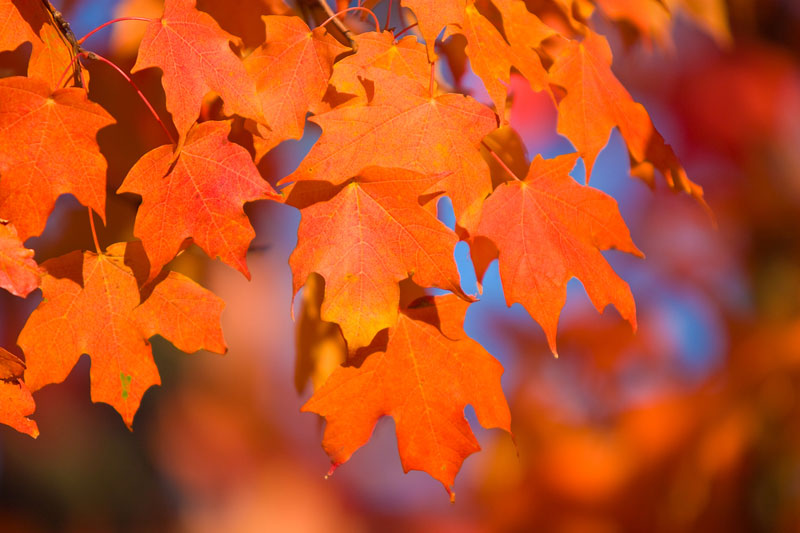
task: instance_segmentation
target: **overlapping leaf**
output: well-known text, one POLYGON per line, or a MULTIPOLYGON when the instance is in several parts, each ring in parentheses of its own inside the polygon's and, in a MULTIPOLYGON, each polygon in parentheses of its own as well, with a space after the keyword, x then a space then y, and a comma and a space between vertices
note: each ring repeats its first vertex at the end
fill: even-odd
POLYGON ((211 16, 196 9, 194 0, 166 0, 163 17, 148 23, 132 73, 154 66, 163 71, 162 82, 166 96, 166 105, 181 136, 185 135, 198 117, 203 98, 210 90, 219 94, 231 112, 261 122, 263 117, 254 82, 248 74, 241 60, 230 48, 230 43, 237 42, 237 38, 222 30, 211 16))
POLYGON ((268 127, 259 128, 259 134, 266 139, 258 151, 265 152, 285 139, 298 139, 302 136, 306 115, 310 110, 315 111, 326 91, 335 57, 348 49, 341 45, 323 28, 316 28, 312 31, 300 18, 292 16, 267 16, 261 17, 266 27, 266 41, 246 59, 245 66, 255 80, 259 98, 268 127))
POLYGON ((71 193, 83 204, 91 208, 105 220, 106 178, 106 160, 100 152, 96 138, 98 130, 115 122, 101 106, 89 101, 84 90, 73 88, 51 91, 46 81, 30 78, 13 77, 0 80, 0 217, 14 223, 21 241, 41 233, 59 195, 71 193))
MULTIPOLYGON (((556 353, 556 330, 561 309, 565 303, 567 282, 575 276, 579 279, 599 312, 612 303, 626 319, 636 328, 635 304, 628 285, 615 274, 600 252, 607 249, 615 249, 643 256, 631 240, 628 230, 613 199, 600 191, 576 183, 569 175, 577 159, 577 154, 568 154, 549 160, 536 156, 524 181, 513 180, 500 185, 485 203, 477 235, 488 239, 499 249, 499 268, 507 304, 519 302, 543 328, 552 351, 556 353)), ((487 258, 483 257, 476 265, 481 276, 487 258)))
POLYGON ((111 404, 130 428, 143 395, 149 387, 160 384, 160 379, 147 338, 159 333, 181 350, 191 352, 202 348, 222 354, 226 349, 219 322, 223 304, 220 299, 185 276, 172 271, 153 287, 146 300, 140 304, 140 294, 134 269, 143 268, 137 277, 144 278, 148 269, 140 247, 135 242, 129 247, 122 243, 110 247, 106 255, 78 251, 47 261, 42 265, 47 272, 42 281, 43 301, 30 316, 18 339, 27 359, 26 382, 32 390, 64 380, 83 353, 89 354, 92 360, 90 376, 92 401, 111 404))
POLYGON ((230 122, 211 122, 196 125, 188 134, 180 152, 174 155, 172 146, 162 146, 145 154, 130 171, 117 192, 134 192, 143 198, 134 227, 134 235, 141 239, 150 262, 150 278, 154 277, 179 251, 184 240, 190 238, 212 257, 217 257, 249 277, 245 256, 249 243, 256 234, 243 210, 244 202, 277 197, 274 189, 261 177, 248 152, 242 147, 227 140, 230 129, 230 122))
POLYGON ((423 470, 441 482, 451 495, 455 477, 464 459, 480 448, 464 416, 465 405, 472 405, 482 426, 510 431, 510 414, 500 383, 503 367, 478 344, 463 333, 463 322, 468 304, 451 295, 427 300, 427 305, 417 309, 403 309, 390 329, 385 350, 370 354, 361 365, 338 368, 304 406, 302 410, 318 413, 327 420, 323 445, 335 466, 347 461, 356 450, 368 441, 379 418, 389 416, 394 418, 399 451, 404 471, 423 470))
POLYGON ((338 92, 357 96, 364 101, 368 100, 366 88, 361 80, 369 77, 369 68, 376 68, 388 71, 415 81, 422 87, 429 85, 430 65, 425 48, 412 36, 403 37, 397 43, 392 32, 366 32, 353 37, 357 47, 357 53, 346 57, 334 65, 330 83, 338 92))
POLYGON ((544 31, 539 20, 539 25, 522 29, 518 26, 538 19, 524 8, 524 3, 520 8, 515 6, 512 14, 512 6, 506 6, 510 16, 503 19, 511 36, 517 37, 513 46, 506 41, 495 26, 478 11, 473 0, 468 1, 461 26, 448 26, 444 37, 458 33, 463 34, 467 41, 465 50, 474 73, 482 80, 500 118, 504 120, 505 114, 507 91, 512 66, 521 72, 529 81, 533 89, 537 91, 548 89, 547 74, 538 55, 527 44, 535 40, 545 38, 549 34, 544 31), (531 34, 523 39, 519 38, 519 34, 531 34), (529 17, 521 16, 525 12, 529 17))
POLYGON ((434 213, 420 205, 421 194, 440 180, 440 176, 426 176, 398 169, 367 168, 355 179, 341 189, 329 200, 315 203, 302 209, 302 218, 298 232, 298 244, 290 259, 295 294, 305 283, 311 271, 325 278, 325 295, 321 309, 322 320, 339 324, 351 351, 369 344, 377 332, 392 325, 396 321, 400 297, 399 282, 409 276, 420 286, 447 289, 462 295, 453 253, 459 237, 437 220, 434 213))
POLYGON ((322 127, 322 135, 295 172, 283 181, 322 180, 339 185, 368 166, 396 167, 427 174, 446 173, 437 187, 451 198, 459 223, 466 228, 476 223, 481 203, 491 190, 488 167, 480 156, 478 147, 481 139, 497 126, 494 113, 471 98, 455 94, 444 94, 434 98, 416 81, 378 68, 370 70, 370 78, 376 80, 372 100, 338 108, 310 119, 322 127))
POLYGON ((33 258, 34 254, 33 250, 25 248, 19 238, 13 224, 0 222, 0 286, 15 295, 21 297, 25 297, 39 286, 40 278, 40 269, 33 258))
POLYGON ((31 55, 28 68, 28 76, 39 78, 47 82, 51 88, 55 89, 57 83, 68 66, 72 57, 72 49, 67 41, 51 22, 51 17, 43 3, 20 0, 0 0, 0 51, 12 50, 24 42, 31 42, 31 55))

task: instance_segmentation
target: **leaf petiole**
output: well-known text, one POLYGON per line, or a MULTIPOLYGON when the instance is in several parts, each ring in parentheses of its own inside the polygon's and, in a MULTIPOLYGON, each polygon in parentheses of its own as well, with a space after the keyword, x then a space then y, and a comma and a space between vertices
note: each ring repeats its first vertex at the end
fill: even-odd
POLYGON ((404 33, 412 29, 417 26, 418 26, 418 22, 416 22, 403 29, 395 35, 395 40, 396 40, 404 33))
POLYGON ((123 21, 127 21, 131 20, 140 21, 151 22, 153 19, 142 17, 121 17, 109 21, 102 24, 89 32, 76 42, 81 45, 85 40, 98 31, 108 26, 117 22, 123 21))
POLYGON ((93 239, 96 251, 98 255, 101 254, 101 249, 97 235, 95 224, 93 216, 93 211, 91 207, 87 207, 88 211, 91 229, 93 239))
POLYGON ((139 96, 146 105, 153 116, 161 126, 167 137, 173 145, 177 143, 176 142, 172 135, 151 104, 131 78, 119 67, 111 61, 93 52, 84 52, 78 55, 83 56, 94 60, 98 60, 105 63, 110 66, 126 79, 126 80, 136 91, 139 96))
POLYGON ((495 151, 492 150, 488 145, 488 144, 481 140, 481 144, 488 150, 491 155, 498 163, 510 176, 519 181, 524 181, 515 174, 506 164, 495 151))
POLYGON ((332 14, 329 18, 319 25, 320 27, 324 26, 330 22, 334 20, 338 20, 337 17, 348 12, 357 11, 362 11, 370 14, 374 20, 376 28, 375 32, 380 33, 380 23, 377 17, 374 12, 366 8, 358 6, 347 8, 337 13, 332 14))

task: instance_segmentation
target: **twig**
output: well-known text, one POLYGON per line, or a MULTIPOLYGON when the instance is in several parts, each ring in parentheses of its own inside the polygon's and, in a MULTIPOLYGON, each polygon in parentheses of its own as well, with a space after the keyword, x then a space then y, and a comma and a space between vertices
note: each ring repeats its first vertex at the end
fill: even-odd
MULTIPOLYGON (((80 54, 83 50, 75 36, 69 24, 64 18, 62 14, 57 10, 53 6, 48 0, 42 0, 43 5, 50 15, 55 25, 63 37, 69 44, 72 49, 72 53, 73 59, 80 54)), ((80 71, 81 67, 79 61, 74 61, 74 70, 73 75, 76 86, 82 87, 82 76, 80 71)))
POLYGON ((338 19, 336 15, 326 1, 327 0, 316 0, 316 4, 321 7, 326 14, 326 17, 332 20, 337 29, 341 32, 348 41, 351 48, 355 49, 357 46, 350 30, 345 25, 342 20, 338 19))

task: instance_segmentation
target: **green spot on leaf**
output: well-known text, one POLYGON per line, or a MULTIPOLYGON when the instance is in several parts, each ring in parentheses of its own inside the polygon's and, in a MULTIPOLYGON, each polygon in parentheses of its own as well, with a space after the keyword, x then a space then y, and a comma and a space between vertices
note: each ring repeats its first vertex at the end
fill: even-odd
POLYGON ((124 374, 125 373, 120 373, 120 376, 122 388, 122 398, 127 399, 129 395, 129 390, 132 379, 132 376, 124 374))

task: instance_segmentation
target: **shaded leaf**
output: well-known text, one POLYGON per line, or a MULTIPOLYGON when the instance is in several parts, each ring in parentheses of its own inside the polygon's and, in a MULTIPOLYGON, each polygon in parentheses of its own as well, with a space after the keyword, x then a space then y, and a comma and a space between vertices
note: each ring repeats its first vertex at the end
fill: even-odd
POLYGON ((325 278, 325 295, 321 309, 322 320, 339 324, 351 352, 370 343, 377 332, 392 325, 396 320, 400 296, 399 282, 409 276, 420 286, 447 289, 462 295, 453 253, 459 237, 436 219, 435 214, 420 205, 419 199, 423 192, 440 180, 439 176, 423 176, 416 173, 397 169, 368 168, 328 201, 319 202, 302 209, 302 218, 298 232, 298 244, 290 259, 293 275, 293 290, 296 295, 312 271, 325 278))

